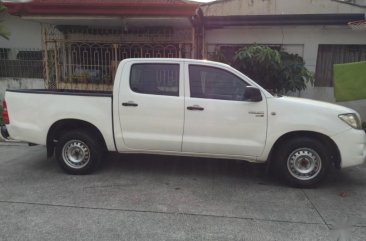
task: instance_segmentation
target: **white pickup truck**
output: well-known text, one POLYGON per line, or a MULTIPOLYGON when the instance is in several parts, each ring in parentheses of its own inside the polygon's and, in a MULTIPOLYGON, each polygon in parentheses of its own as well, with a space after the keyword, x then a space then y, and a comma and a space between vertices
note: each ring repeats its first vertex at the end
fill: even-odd
POLYGON ((324 178, 331 167, 342 168, 363 164, 366 154, 366 134, 361 128, 360 115, 351 109, 327 103, 298 98, 274 96, 243 74, 227 65, 210 61, 183 59, 127 59, 122 61, 117 69, 113 92, 97 92, 62 90, 7 90, 3 104, 3 119, 6 125, 1 132, 4 137, 47 146, 48 157, 55 155, 59 164, 67 173, 84 174, 92 172, 103 159, 103 154, 107 151, 125 153, 140 153, 190 156, 216 158, 237 159, 260 163, 268 162, 290 184, 302 187, 309 187, 318 183, 324 178))

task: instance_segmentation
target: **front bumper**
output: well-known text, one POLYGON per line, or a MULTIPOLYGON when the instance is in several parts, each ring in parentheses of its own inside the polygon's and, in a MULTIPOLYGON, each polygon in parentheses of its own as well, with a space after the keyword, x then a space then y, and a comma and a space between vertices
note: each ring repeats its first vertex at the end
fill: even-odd
POLYGON ((337 145, 340 152, 341 158, 341 168, 349 167, 363 164, 366 159, 366 134, 364 130, 350 129, 337 135, 332 137, 337 145))
POLYGON ((2 138, 6 140, 10 139, 9 138, 9 134, 5 125, 1 125, 0 127, 1 131, 0 130, 1 136, 2 138))

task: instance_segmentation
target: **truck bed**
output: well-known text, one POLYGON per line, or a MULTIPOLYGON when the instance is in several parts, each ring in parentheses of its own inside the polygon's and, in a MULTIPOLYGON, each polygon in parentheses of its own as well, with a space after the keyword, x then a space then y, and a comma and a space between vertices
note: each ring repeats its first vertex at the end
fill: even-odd
POLYGON ((15 90, 11 89, 6 92, 5 98, 8 104, 8 110, 10 123, 7 127, 10 136, 15 139, 37 144, 46 145, 48 130, 58 121, 75 119, 87 122, 98 128, 106 141, 107 149, 114 151, 115 147, 113 140, 113 125, 112 118, 113 114, 112 105, 112 92, 108 91, 88 91, 72 90, 22 89, 15 90))

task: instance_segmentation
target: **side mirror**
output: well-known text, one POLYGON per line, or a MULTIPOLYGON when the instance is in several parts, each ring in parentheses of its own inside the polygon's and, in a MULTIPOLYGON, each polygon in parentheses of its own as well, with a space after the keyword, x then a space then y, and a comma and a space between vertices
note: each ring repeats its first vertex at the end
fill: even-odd
POLYGON ((243 95, 243 100, 245 101, 254 102, 258 102, 262 101, 262 96, 261 92, 257 87, 251 86, 246 86, 245 91, 243 95))

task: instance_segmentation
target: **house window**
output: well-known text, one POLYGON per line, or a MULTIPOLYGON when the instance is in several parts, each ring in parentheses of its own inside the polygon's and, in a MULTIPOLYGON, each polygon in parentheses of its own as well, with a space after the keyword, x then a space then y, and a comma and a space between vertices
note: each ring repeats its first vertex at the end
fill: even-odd
POLYGON ((5 48, 0 48, 0 60, 8 59, 8 57, 9 49, 5 48))
POLYGON ((32 50, 34 51, 19 51, 17 55, 17 59, 20 60, 27 61, 36 60, 41 61, 42 59, 42 51, 38 51, 32 50))
POLYGON ((322 87, 333 87, 333 64, 339 64, 355 62, 364 61, 366 60, 366 45, 319 45, 318 52, 316 69, 315 80, 315 86, 322 87))
POLYGON ((19 78, 43 78, 42 50, 6 49, 0 49, 0 77, 19 78))

